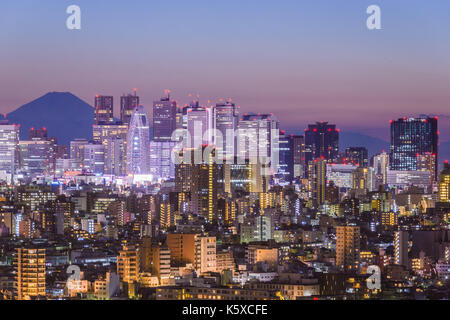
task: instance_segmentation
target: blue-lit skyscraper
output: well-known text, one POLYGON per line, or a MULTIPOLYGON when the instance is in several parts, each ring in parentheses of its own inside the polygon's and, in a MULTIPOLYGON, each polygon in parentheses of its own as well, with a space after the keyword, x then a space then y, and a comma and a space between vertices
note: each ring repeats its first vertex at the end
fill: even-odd
POLYGON ((435 171, 432 175, 437 176, 438 160, 438 118, 425 117, 423 118, 405 118, 395 121, 391 121, 391 136, 390 169, 398 171, 413 171, 418 170, 418 160, 419 156, 429 153, 435 156, 435 171))
POLYGON ((150 149, 149 124, 147 114, 142 106, 135 107, 135 109, 131 118, 127 139, 127 170, 129 174, 150 174, 150 158, 149 153, 150 149))

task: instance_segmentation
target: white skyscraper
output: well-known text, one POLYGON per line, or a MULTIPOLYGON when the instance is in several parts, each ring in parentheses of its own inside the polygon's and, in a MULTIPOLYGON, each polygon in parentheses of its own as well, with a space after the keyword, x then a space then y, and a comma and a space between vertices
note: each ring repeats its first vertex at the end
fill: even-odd
POLYGON ((237 143, 238 157, 245 159, 248 159, 254 157, 262 157, 271 158, 272 154, 272 143, 272 135, 278 132, 279 128, 279 124, 277 120, 275 120, 273 116, 268 114, 245 114, 240 121, 238 127, 239 130, 237 139, 238 139, 237 143))
POLYGON ((70 142, 70 159, 72 160, 73 168, 74 169, 80 170, 83 168, 84 156, 84 149, 85 145, 89 144, 89 141, 85 139, 74 139, 76 140, 70 142))
POLYGON ((105 166, 105 145, 98 143, 90 143, 84 146, 84 169, 89 172, 96 174, 103 174, 105 166))
POLYGON ((211 109, 206 107, 200 107, 196 101, 195 103, 190 106, 187 111, 187 129, 190 135, 191 141, 189 147, 197 148, 205 144, 210 145, 213 141, 213 119, 212 115, 213 113, 211 109))
POLYGON ((166 141, 150 141, 150 173, 154 179, 161 179, 165 180, 175 177, 175 166, 172 160, 172 154, 173 150, 176 145, 176 142, 166 141))
POLYGON ((220 132, 222 136, 222 141, 218 141, 217 136, 214 136, 214 145, 216 145, 218 149, 222 149, 225 154, 234 157, 236 154, 236 140, 234 134, 236 130, 238 125, 238 115, 237 110, 235 104, 228 102, 222 103, 217 103, 213 110, 214 128, 220 132), (233 133, 232 135, 228 136, 229 130, 233 133))
POLYGON ((18 147, 19 133, 19 127, 15 125, 9 125, 8 121, 4 120, 0 120, 0 173, 3 172, 8 175, 13 175, 15 171, 16 167, 18 147))
POLYGON ((147 114, 142 106, 138 106, 134 111, 131 119, 127 139, 127 170, 129 174, 145 175, 150 173, 150 158, 149 154, 150 148, 149 125, 147 114))

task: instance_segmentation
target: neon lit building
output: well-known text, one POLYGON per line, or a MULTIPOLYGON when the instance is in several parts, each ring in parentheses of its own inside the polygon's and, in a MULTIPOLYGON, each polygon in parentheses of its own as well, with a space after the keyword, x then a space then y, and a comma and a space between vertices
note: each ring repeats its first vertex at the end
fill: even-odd
POLYGON ((138 106, 134 111, 131 120, 127 138, 127 170, 128 174, 146 175, 150 173, 150 158, 149 153, 150 149, 149 126, 148 118, 143 106, 138 106))

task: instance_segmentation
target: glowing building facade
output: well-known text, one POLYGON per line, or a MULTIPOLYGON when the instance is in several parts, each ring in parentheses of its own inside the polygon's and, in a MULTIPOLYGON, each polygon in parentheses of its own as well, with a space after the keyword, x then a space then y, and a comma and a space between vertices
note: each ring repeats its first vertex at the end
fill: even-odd
POLYGON ((150 159, 149 152, 150 148, 149 125, 147 114, 142 106, 138 106, 134 111, 131 120, 127 138, 127 168, 128 174, 145 175, 150 173, 150 159))

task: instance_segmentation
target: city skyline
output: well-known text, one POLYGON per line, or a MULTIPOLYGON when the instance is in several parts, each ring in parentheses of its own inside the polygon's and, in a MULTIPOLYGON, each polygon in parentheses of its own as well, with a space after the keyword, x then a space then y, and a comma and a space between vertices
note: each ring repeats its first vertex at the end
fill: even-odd
POLYGON ((66 10, 71 1, 56 3, 42 1, 38 6, 31 1, 12 2, 7 0, 1 13, 0 39, 6 45, 0 56, 6 63, 1 66, 0 113, 7 113, 48 91, 71 91, 92 105, 91 97, 97 94, 112 94, 116 97, 137 87, 149 115, 151 104, 166 89, 171 88, 181 105, 189 102, 189 94, 199 94, 202 102, 230 97, 246 112, 270 113, 276 107, 279 120, 289 128, 306 125, 316 120, 336 122, 343 130, 361 132, 387 140, 389 133, 380 131, 390 120, 409 115, 418 116, 425 107, 429 115, 439 115, 443 141, 450 141, 448 105, 449 97, 447 89, 450 51, 445 32, 450 25, 444 14, 450 5, 427 3, 420 1, 378 1, 383 13, 383 30, 371 31, 365 27, 366 9, 371 1, 348 1, 338 4, 328 1, 317 4, 284 1, 276 4, 266 1, 242 4, 232 1, 212 7, 199 0, 186 5, 179 1, 146 3, 139 0, 126 4, 77 1, 83 12, 82 30, 70 31, 65 28, 66 10), (292 110, 303 119, 292 119, 292 110), (46 74, 39 82, 34 74, 46 74), (36 49, 29 53, 26 46, 36 49), (11 17, 21 17, 17 23, 11 17), (134 23, 122 23, 127 19, 134 23))
MULTIPOLYGON (((329 115, 325 117, 308 121, 301 116, 291 117, 289 118, 301 119, 302 122, 297 125, 291 125, 281 121, 282 129, 287 131, 292 134, 304 134, 310 125, 319 122, 326 122, 336 124, 339 130, 350 133, 356 133, 367 136, 376 138, 388 143, 390 139, 390 124, 397 119, 410 118, 430 117, 439 119, 439 142, 450 142, 450 132, 445 125, 450 118, 446 115, 420 112, 416 113, 406 113, 401 114, 397 117, 386 117, 388 120, 383 124, 376 128, 366 127, 359 129, 344 125, 340 122, 334 121, 334 115, 329 115)), ((219 104, 230 102, 236 105, 236 110, 241 116, 249 114, 265 114, 257 109, 246 111, 242 109, 240 104, 231 98, 219 98, 216 100, 209 100, 203 101, 199 95, 195 95, 189 94, 184 103, 183 103, 173 95, 172 90, 166 89, 162 91, 158 96, 158 94, 150 101, 143 101, 140 91, 136 88, 119 94, 103 93, 105 94, 95 94, 94 98, 82 100, 95 110, 95 100, 99 97, 113 97, 113 110, 114 118, 120 120, 121 118, 121 100, 137 94, 140 99, 140 104, 148 114, 149 119, 153 120, 154 103, 165 99, 166 92, 170 92, 170 97, 177 103, 178 107, 184 107, 191 104, 193 101, 197 101, 200 106, 205 106, 211 108, 219 104)), ((62 92, 50 91, 46 94, 60 93, 64 94, 66 93, 73 94, 73 92, 62 92)), ((13 110, 10 113, 15 111, 33 101, 29 101, 13 110)), ((278 113, 271 112, 268 114, 273 114, 279 121, 278 113)), ((8 113, 2 115, 7 119, 8 113)))
POLYGON ((448 40, 450 4, 419 0, 322 0, 257 0, 214 2, 203 0, 132 0, 126 1, 88 0, 5 0, 0 10, 0 245, 0 300, 81 300, 149 301, 148 306, 167 315, 223 317, 235 315, 274 316, 281 314, 277 300, 297 301, 294 306, 310 301, 401 300, 450 300, 450 108, 450 44, 448 40))

